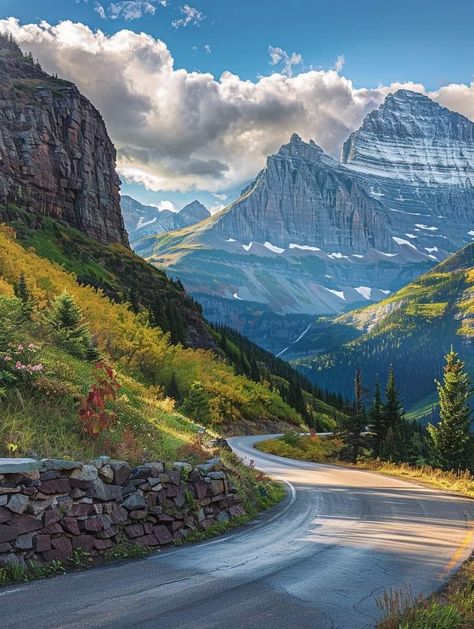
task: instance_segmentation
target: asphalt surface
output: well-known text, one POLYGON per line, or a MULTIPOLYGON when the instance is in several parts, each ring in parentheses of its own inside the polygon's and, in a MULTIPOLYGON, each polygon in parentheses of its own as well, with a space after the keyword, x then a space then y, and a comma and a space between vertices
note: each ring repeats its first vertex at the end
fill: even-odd
POLYGON ((213 540, 156 554, 140 561, 120 563, 0 590, 0 628, 89 628, 93 627, 191 629, 367 628, 375 627, 379 613, 376 600, 387 590, 411 588, 413 594, 428 594, 439 588, 468 555, 474 542, 470 523, 474 520, 474 502, 398 480, 370 473, 285 459, 260 453, 251 446, 259 437, 242 437, 229 440, 232 446, 248 463, 253 458, 257 467, 288 483, 288 496, 285 501, 251 525, 213 540))

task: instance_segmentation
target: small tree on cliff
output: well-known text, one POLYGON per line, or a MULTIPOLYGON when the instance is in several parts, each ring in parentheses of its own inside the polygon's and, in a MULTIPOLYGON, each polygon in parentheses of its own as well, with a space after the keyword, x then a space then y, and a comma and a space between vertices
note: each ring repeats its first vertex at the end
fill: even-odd
POLYGON ((429 425, 428 429, 432 444, 432 449, 435 463, 444 469, 453 469, 457 470, 472 468, 472 437, 470 432, 471 416, 469 401, 472 392, 470 377, 465 371, 464 363, 452 348, 446 356, 443 382, 435 381, 438 391, 441 420, 437 426, 429 425))

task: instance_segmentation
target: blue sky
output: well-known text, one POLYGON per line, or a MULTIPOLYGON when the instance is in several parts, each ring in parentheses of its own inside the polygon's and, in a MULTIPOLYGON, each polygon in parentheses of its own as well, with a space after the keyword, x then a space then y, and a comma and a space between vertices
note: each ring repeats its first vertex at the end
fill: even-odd
MULTIPOLYGON (((22 26, 45 20, 52 26, 66 19, 101 31, 110 36, 125 29, 138 33, 144 32, 165 43, 174 61, 174 70, 181 68, 200 74, 210 73, 218 79, 224 71, 240 76, 239 90, 246 90, 243 81, 258 82, 258 78, 272 73, 304 75, 312 70, 329 71, 340 58, 338 70, 354 89, 371 88, 406 82, 420 83, 427 92, 437 92, 443 86, 453 83, 468 86, 474 79, 474 39, 472 35, 474 20, 474 2, 470 0, 443 1, 439 0, 399 0, 392 2, 381 0, 294 0, 290 2, 282 0, 189 0, 188 5, 178 0, 147 0, 127 3, 141 6, 142 18, 126 19, 125 3, 118 0, 87 0, 0 0, 0 18, 15 16, 22 26)), ((217 200, 202 189, 208 180, 201 177, 192 183, 165 185, 166 190, 146 190, 142 184, 125 185, 124 190, 143 200, 157 203, 166 198, 180 205, 196 197, 208 204, 217 200)), ((238 174, 222 178, 222 190, 217 182, 209 184, 218 196, 227 191, 230 198, 253 170, 240 167, 234 169, 238 174)), ((47 70, 56 69, 60 62, 50 58, 40 47, 37 54, 47 70)), ((299 120, 292 115, 282 126, 281 139, 289 131, 292 121, 297 131, 299 120)), ((193 155, 210 163, 211 148, 195 150, 193 155)), ((356 115, 343 118, 342 127, 349 129, 359 122, 356 115)), ((318 132, 318 125, 307 121, 301 123, 302 131, 318 132)), ((329 150, 341 140, 322 138, 323 148, 329 150)), ((233 165, 219 158, 218 162, 230 173, 233 165)), ((80 76, 65 76, 76 81, 83 90, 80 76)), ((272 126, 276 147, 281 137, 272 126)), ((71 71, 69 66, 58 69, 63 76, 71 71)), ((125 143, 112 132, 113 139, 121 146, 125 143)), ((100 108, 108 124, 109 112, 100 108)), ((260 151, 274 145, 265 142, 260 151)), ((450 94, 448 104, 456 106, 450 94)), ((261 166, 256 157, 254 166, 261 166)), ((34 43, 29 47, 36 51, 34 43)))

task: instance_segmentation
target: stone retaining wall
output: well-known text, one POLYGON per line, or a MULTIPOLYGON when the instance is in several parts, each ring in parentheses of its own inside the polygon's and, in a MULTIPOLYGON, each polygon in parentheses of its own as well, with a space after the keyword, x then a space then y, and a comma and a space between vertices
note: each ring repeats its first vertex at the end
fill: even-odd
POLYGON ((68 560, 76 547, 86 550, 94 557, 125 541, 147 547, 158 547, 186 537, 193 529, 205 530, 217 522, 227 522, 233 517, 245 514, 240 499, 230 484, 219 458, 215 458, 194 468, 186 463, 176 463, 169 468, 159 461, 131 468, 127 462, 111 460, 107 457, 101 457, 88 464, 62 460, 49 460, 0 463, 0 564, 10 562, 68 560))

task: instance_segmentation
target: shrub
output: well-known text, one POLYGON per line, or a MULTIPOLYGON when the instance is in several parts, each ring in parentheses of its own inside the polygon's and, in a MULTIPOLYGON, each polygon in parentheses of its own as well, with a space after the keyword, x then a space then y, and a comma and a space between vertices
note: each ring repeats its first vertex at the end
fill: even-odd
POLYGON ((117 419, 115 414, 107 407, 107 403, 115 400, 121 385, 116 381, 116 375, 112 368, 103 363, 96 364, 97 374, 97 379, 90 389, 85 399, 81 402, 79 412, 79 418, 86 433, 94 437, 96 437, 105 430, 110 429, 117 419))

